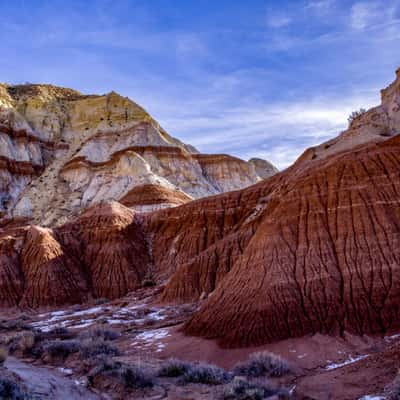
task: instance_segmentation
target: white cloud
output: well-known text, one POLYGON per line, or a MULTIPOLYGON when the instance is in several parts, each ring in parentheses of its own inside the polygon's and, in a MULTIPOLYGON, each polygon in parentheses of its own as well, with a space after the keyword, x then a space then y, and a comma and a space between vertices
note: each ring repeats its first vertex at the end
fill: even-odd
POLYGON ((275 164, 280 169, 287 167, 308 147, 322 142, 338 135, 347 125, 347 118, 350 112, 361 107, 367 108, 378 102, 376 97, 353 96, 347 99, 339 98, 316 98, 295 103, 265 104, 257 102, 244 106, 235 106, 229 107, 220 105, 218 115, 208 109, 207 105, 195 104, 187 104, 185 109, 178 108, 172 112, 170 103, 167 115, 160 115, 159 119, 162 124, 169 132, 194 145, 202 152, 219 152, 232 154, 242 158, 261 157, 266 158, 275 164))
POLYGON ((382 28, 386 28, 387 25, 395 24, 400 22, 396 16, 400 3, 397 0, 392 2, 389 2, 383 6, 381 2, 371 1, 363 1, 355 3, 351 8, 350 19, 350 27, 356 31, 362 31, 366 29, 370 29, 382 25, 382 28))
POLYGON ((377 9, 377 5, 373 3, 367 2, 358 2, 353 5, 351 9, 350 22, 351 27, 356 30, 362 30, 371 24, 373 24, 377 19, 379 14, 377 9))
POLYGON ((316 0, 314 1, 310 1, 306 4, 305 8, 314 10, 318 12, 325 12, 329 10, 333 5, 335 1, 333 0, 316 0))
POLYGON ((268 15, 267 23, 270 28, 280 28, 288 26, 291 22, 291 18, 287 15, 270 15, 269 17, 268 15))

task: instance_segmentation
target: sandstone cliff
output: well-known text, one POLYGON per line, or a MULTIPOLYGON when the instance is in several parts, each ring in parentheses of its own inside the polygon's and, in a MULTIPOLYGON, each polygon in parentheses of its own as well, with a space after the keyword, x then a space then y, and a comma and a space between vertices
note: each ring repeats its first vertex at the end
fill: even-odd
POLYGON ((200 155, 196 149, 168 135, 145 110, 132 101, 113 92, 106 95, 85 95, 73 90, 47 85, 25 85, 11 86, 3 84, 0 88, 0 224, 15 219, 24 219, 46 226, 59 225, 67 221, 70 216, 85 208, 104 200, 120 200, 135 195, 135 201, 129 205, 139 211, 147 211, 179 205, 190 200, 248 186, 275 172, 268 167, 266 171, 239 159, 225 155, 200 155), (144 188, 142 203, 139 188, 144 188))

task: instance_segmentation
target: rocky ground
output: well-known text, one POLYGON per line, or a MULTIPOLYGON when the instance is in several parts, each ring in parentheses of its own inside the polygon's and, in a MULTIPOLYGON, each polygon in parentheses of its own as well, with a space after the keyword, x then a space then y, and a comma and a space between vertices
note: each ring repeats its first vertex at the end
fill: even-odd
MULTIPOLYGON (((116 301, 99 300, 84 306, 78 305, 60 309, 20 310, 2 311, 0 323, 2 350, 7 348, 9 355, 0 369, 2 381, 13 382, 24 397, 14 398, 101 399, 260 399, 264 398, 279 399, 392 399, 390 392, 396 379, 400 356, 400 336, 394 333, 385 337, 357 337, 350 335, 335 337, 318 334, 297 339, 291 339, 264 346, 235 349, 220 348, 215 341, 183 335, 180 328, 198 307, 198 302, 175 306, 159 304, 158 300, 161 289, 154 287, 140 290, 116 301), (237 364, 252 358, 253 353, 266 352, 282 357, 279 361, 283 366, 277 373, 266 370, 260 374, 237 369, 237 364), (192 375, 177 372, 176 358, 192 375), (160 372, 171 359, 175 359, 168 373, 160 372), (205 364, 207 373, 200 372, 195 368, 204 368, 205 364)), ((0 381, 0 394, 4 386, 0 381)))

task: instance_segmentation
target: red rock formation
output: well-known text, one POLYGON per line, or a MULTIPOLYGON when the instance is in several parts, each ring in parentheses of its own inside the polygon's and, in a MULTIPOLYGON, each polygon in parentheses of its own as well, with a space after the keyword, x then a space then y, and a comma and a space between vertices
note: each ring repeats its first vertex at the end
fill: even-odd
POLYGON ((149 251, 139 221, 131 210, 117 203, 102 203, 99 207, 90 209, 78 218, 54 231, 34 226, 18 229, 10 227, 7 234, 3 232, 0 236, 0 307, 8 307, 17 305, 30 307, 53 306, 80 303, 92 296, 97 297, 117 298, 141 286, 143 279, 151 275, 151 265, 149 251))
MULTIPOLYGON (((269 195, 257 218, 254 233, 240 256, 231 264, 231 270, 185 328, 186 333, 219 339, 226 346, 241 346, 261 344, 270 341, 317 332, 329 333, 349 331, 359 334, 384 332, 390 328, 399 327, 400 275, 400 214, 399 203, 400 183, 398 171, 400 166, 400 138, 396 137, 383 143, 367 145, 326 159, 303 162, 280 175, 281 181, 269 195)), ((166 291, 176 291, 174 282, 179 278, 174 276, 166 291)), ((263 187, 273 187, 276 177, 264 182, 263 187)), ((208 269, 204 263, 197 270, 208 269)), ((250 187, 245 193, 256 190, 250 187)))
POLYGON ((8 234, 0 236, 0 306, 5 307, 11 307, 17 305, 23 294, 23 276, 19 260, 18 246, 20 249, 22 242, 15 235, 8 234))
POLYGON ((96 207, 89 209, 78 218, 70 223, 65 225, 56 231, 60 240, 70 253, 79 258, 88 274, 92 291, 95 297, 104 297, 112 299, 123 296, 128 292, 139 287, 146 275, 150 270, 150 259, 146 241, 138 220, 132 211, 118 203, 113 202, 109 203, 103 203, 96 207))
POLYGON ((159 185, 143 185, 136 187, 126 194, 120 201, 124 205, 128 207, 133 207, 143 205, 166 204, 181 205, 193 200, 184 193, 176 190, 169 189, 159 185))
POLYGON ((80 303, 87 300, 85 278, 80 268, 79 262, 64 250, 60 243, 55 239, 51 230, 32 226, 27 232, 25 239, 25 243, 21 253, 22 272, 23 272, 25 279, 24 293, 21 301, 21 305, 37 308, 41 306, 80 303))
MULTIPOLYGON (((338 140, 330 152, 324 152, 322 147, 305 153, 292 167, 247 189, 194 201, 176 208, 140 215, 118 203, 105 203, 91 208, 74 220, 52 232, 32 229, 26 234, 26 243, 22 251, 16 244, 16 236, 3 234, 0 238, 0 249, 4 249, 0 262, 0 274, 6 277, 2 283, 5 293, 10 293, 9 304, 14 304, 22 294, 25 303, 36 306, 55 301, 53 297, 41 298, 36 294, 42 283, 54 280, 57 288, 65 270, 77 270, 90 293, 97 297, 115 298, 139 287, 147 275, 160 281, 168 279, 162 298, 166 301, 196 300, 205 292, 209 297, 184 328, 186 333, 217 339, 224 346, 256 345, 285 338, 316 333, 341 333, 346 330, 357 334, 382 333, 400 326, 400 136, 383 136, 374 131, 369 142, 348 146, 348 139, 354 134, 361 135, 363 128, 356 132, 356 122, 348 132, 338 140), (51 279, 46 279, 46 269, 52 272, 51 279), (35 270, 44 277, 38 280, 35 270), (18 282, 25 282, 24 290, 18 282)), ((388 98, 396 97, 400 87, 397 83, 384 93, 384 103, 379 111, 396 121, 397 106, 389 107, 388 98)), ((148 193, 149 197, 169 195, 151 186, 148 193)), ((139 193, 133 192, 125 200, 134 202, 139 193)), ((84 286, 78 284, 69 291, 82 291, 84 286)), ((367 115, 370 130, 374 110, 367 115)), ((62 291, 61 299, 67 298, 62 291)))

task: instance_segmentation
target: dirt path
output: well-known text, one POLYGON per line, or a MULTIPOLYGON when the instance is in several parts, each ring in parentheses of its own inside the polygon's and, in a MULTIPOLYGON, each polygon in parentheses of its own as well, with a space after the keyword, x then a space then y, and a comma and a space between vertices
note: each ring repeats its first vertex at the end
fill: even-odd
POLYGON ((10 356, 5 363, 5 367, 10 371, 18 375, 24 382, 28 389, 40 398, 47 399, 73 400, 77 399, 94 400, 104 400, 108 398, 96 394, 90 391, 86 388, 73 380, 65 376, 60 372, 54 369, 37 366, 32 365, 26 362, 21 361, 10 356))

